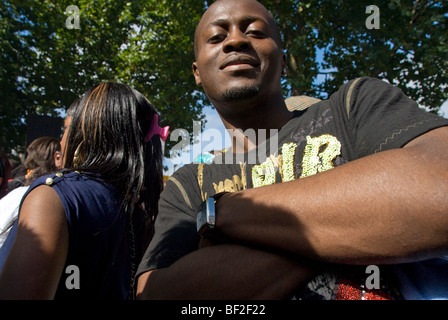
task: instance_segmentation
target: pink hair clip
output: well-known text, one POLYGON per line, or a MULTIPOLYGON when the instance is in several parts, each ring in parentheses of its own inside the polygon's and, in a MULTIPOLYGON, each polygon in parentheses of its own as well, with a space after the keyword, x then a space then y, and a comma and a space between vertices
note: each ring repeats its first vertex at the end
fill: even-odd
POLYGON ((158 114, 154 114, 153 121, 144 140, 146 144, 154 135, 158 134, 163 141, 167 141, 166 140, 168 136, 169 126, 164 126, 166 127, 161 128, 158 123, 158 114))

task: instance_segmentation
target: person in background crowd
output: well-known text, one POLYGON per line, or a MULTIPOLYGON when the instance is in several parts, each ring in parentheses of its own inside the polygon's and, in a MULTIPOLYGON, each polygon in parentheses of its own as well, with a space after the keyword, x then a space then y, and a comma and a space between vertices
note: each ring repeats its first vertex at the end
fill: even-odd
POLYGON ((11 171, 11 166, 9 160, 5 154, 1 152, 0 153, 0 199, 4 197, 8 192, 8 180, 10 179, 11 171))
POLYGON ((11 191, 15 189, 16 188, 21 187, 25 185, 25 177, 27 173, 27 169, 25 168, 24 164, 19 161, 17 161, 13 167, 11 171, 11 177, 8 183, 8 190, 11 191))
POLYGON ((41 137, 32 141, 32 142, 27 149, 27 156, 24 164, 28 172, 25 176, 24 185, 17 187, 10 191, 4 198, 0 199, 0 248, 3 244, 3 243, 7 237, 12 226, 17 218, 19 205, 20 205, 22 198, 31 183, 40 176, 54 172, 61 167, 61 149, 59 140, 52 137, 41 137))

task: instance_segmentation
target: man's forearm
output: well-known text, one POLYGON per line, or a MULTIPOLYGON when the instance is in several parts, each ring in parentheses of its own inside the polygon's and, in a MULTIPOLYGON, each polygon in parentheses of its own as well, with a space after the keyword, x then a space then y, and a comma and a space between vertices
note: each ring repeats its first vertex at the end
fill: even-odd
POLYGON ((166 299, 170 300, 183 299, 224 299, 229 300, 238 299, 284 299, 289 297, 295 290, 309 281, 314 271, 307 262, 289 259, 273 253, 242 246, 225 244, 200 249, 182 258, 169 267, 142 274, 138 280, 137 299, 166 299))
POLYGON ((271 247, 330 262, 358 264, 406 262, 433 257, 448 251, 448 166, 446 152, 447 128, 441 128, 429 133, 434 139, 433 145, 424 142, 424 138, 417 138, 405 148, 383 152, 348 163, 322 173, 295 181, 233 193, 221 198, 217 206, 217 229, 236 241, 271 247))

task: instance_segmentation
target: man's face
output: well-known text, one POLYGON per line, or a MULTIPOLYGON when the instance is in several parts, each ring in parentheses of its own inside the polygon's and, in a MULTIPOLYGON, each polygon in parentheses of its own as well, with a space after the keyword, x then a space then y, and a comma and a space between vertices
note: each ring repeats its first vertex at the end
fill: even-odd
POLYGON ((205 13, 197 29, 196 35, 197 57, 193 67, 196 83, 203 86, 205 92, 212 101, 239 101, 253 98, 260 93, 268 96, 282 91, 280 82, 282 71, 286 64, 284 55, 277 34, 273 25, 275 23, 267 10, 257 2, 252 0, 231 0, 217 2, 205 13))

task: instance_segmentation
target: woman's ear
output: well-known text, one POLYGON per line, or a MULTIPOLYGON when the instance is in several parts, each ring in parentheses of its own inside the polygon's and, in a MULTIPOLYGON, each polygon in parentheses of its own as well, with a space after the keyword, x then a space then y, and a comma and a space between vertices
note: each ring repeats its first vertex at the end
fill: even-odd
POLYGON ((61 152, 57 151, 56 151, 54 155, 55 166, 58 170, 59 169, 62 167, 62 159, 61 152))

